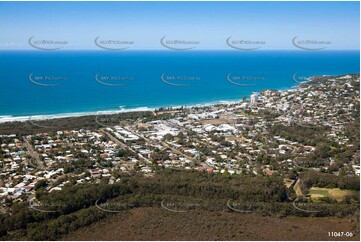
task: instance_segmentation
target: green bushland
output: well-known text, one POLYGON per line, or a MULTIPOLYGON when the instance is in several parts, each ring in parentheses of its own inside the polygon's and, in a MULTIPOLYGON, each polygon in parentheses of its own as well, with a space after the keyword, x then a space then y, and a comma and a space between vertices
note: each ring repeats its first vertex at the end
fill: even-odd
MULTIPOLYGON (((44 204, 58 204, 54 212, 50 213, 40 212, 32 209, 25 203, 11 205, 11 214, 0 214, 0 235, 2 240, 55 240, 68 233, 91 224, 109 216, 117 216, 113 213, 106 212, 94 206, 97 200, 100 207, 110 210, 120 210, 126 212, 130 209, 138 207, 160 207, 163 201, 174 209, 192 209, 212 211, 220 211, 235 212, 227 207, 227 201, 231 200, 237 209, 251 210, 255 213, 265 216, 333 216, 345 217, 353 215, 359 207, 358 203, 335 203, 331 201, 325 201, 321 203, 304 205, 310 206, 321 211, 317 213, 305 213, 294 208, 288 197, 288 189, 284 186, 282 177, 276 176, 257 177, 246 175, 222 175, 204 172, 164 170, 159 172, 153 177, 145 177, 141 175, 129 176, 122 176, 120 182, 111 185, 106 183, 94 184, 81 184, 74 186, 67 185, 60 191, 55 191, 51 193, 41 193, 37 199, 44 204)), ((350 188, 353 183, 347 183, 350 188)))

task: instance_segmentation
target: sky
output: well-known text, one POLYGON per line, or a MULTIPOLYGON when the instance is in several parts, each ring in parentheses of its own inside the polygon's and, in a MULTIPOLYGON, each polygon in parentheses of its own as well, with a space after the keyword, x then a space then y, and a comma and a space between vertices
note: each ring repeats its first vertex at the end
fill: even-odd
MULTIPOLYGON (((106 40, 129 41, 133 44, 126 44, 129 50, 158 50, 167 49, 159 42, 164 36, 163 43, 177 48, 190 47, 200 50, 226 50, 232 48, 225 42, 229 36, 233 40, 258 41, 258 44, 250 44, 249 47, 260 47, 265 50, 292 50, 296 49, 291 40, 296 37, 300 40, 327 41, 328 50, 359 50, 360 42, 360 10, 359 2, 0 2, 0 50, 35 50, 29 43, 30 36, 32 41, 50 40, 63 41, 62 50, 102 50, 95 43, 95 38, 99 37, 98 41, 106 40), (171 40, 194 41, 187 45, 172 45, 171 40)), ((107 45, 115 48, 121 45, 107 45)))

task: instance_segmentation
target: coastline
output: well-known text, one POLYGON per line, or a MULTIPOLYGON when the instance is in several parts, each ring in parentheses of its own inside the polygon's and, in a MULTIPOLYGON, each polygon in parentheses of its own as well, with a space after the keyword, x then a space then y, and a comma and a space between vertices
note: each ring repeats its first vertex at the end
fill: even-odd
MULTIPOLYGON (((19 122, 25 122, 33 120, 41 121, 65 118, 71 118, 88 116, 105 115, 112 115, 121 113, 144 112, 150 111, 153 112, 162 108, 178 109, 182 107, 186 108, 203 107, 218 105, 227 104, 236 104, 242 102, 242 98, 238 98, 236 99, 232 99, 226 100, 206 101, 202 103, 187 104, 174 106, 170 105, 169 106, 165 105, 156 107, 142 107, 128 108, 120 106, 120 109, 115 109, 94 111, 76 112, 53 114, 28 115, 22 116, 0 115, 0 124, 4 123, 19 122)), ((277 91, 282 91, 284 92, 297 90, 300 86, 300 85, 311 81, 313 77, 309 77, 308 81, 299 82, 298 85, 293 86, 285 88, 277 89, 277 91)), ((249 101, 249 97, 253 92, 247 95, 247 101, 249 101)))
POLYGON ((103 114, 113 114, 143 111, 153 111, 160 108, 175 108, 183 106, 188 108, 234 102, 239 102, 244 96, 249 99, 252 92, 260 92, 264 89, 271 90, 283 90, 296 89, 307 77, 326 74, 334 76, 341 75, 345 73, 359 73, 359 57, 359 53, 347 54, 326 54, 322 52, 315 55, 310 52, 298 51, 294 53, 283 51, 273 53, 245 52, 222 51, 218 52, 211 51, 207 54, 203 54, 196 51, 167 54, 165 50, 160 54, 155 56, 149 53, 128 55, 123 52, 99 52, 99 55, 92 52, 75 56, 64 51, 42 57, 33 51, 29 54, 10 54, 4 55, 4 66, 16 65, 19 60, 28 60, 40 68, 26 67, 15 75, 5 71, 2 76, 5 81, 3 87, 6 92, 2 95, 0 109, 0 123, 34 120, 45 120, 76 117, 103 114), (125 74, 133 76, 137 83, 133 82, 123 89, 111 88, 107 86, 100 86, 94 80, 94 73, 89 73, 89 65, 93 67, 106 78, 116 78, 125 74), (165 71, 173 78, 179 75, 194 75, 201 77, 202 82, 194 83, 194 87, 176 88, 160 83, 159 74, 165 71), (28 80, 29 73, 35 72, 39 77, 64 76, 69 80, 59 84, 59 88, 51 88, 47 89, 36 85, 28 80), (255 87, 238 87, 226 80, 226 73, 233 73, 236 79, 242 82, 246 78, 253 77, 255 81, 260 77, 265 78, 261 82, 255 82, 255 87), (122 71, 113 66, 115 62, 127 63, 127 67, 122 71), (63 61, 56 66, 59 72, 52 69, 51 63, 61 57, 63 61), (68 60, 77 57, 76 71, 68 60), (97 62, 104 62, 104 68, 97 68, 97 62), (155 57, 152 64, 143 61, 155 57), (204 69, 199 63, 206 63, 208 68, 204 69), (276 62, 272 61, 274 57, 281 58, 276 62), (334 67, 335 62, 344 64, 334 67), (237 63, 244 63, 242 67, 235 65, 237 63), (87 62, 94 57, 95 62, 87 62), (257 60, 254 64, 249 58, 257 60), (315 63, 320 68, 314 69, 315 63), (144 69, 144 73, 137 70, 144 69), (209 57, 218 57, 214 59, 209 57))
POLYGON ((236 100, 221 100, 213 102, 208 102, 188 105, 166 106, 161 106, 152 108, 148 107, 126 108, 122 108, 118 110, 103 110, 99 111, 79 112, 64 113, 54 114, 34 115, 22 116, 0 115, 0 123, 15 122, 24 122, 32 120, 46 120, 66 118, 102 115, 112 115, 122 113, 140 112, 155 111, 164 108, 178 109, 182 107, 186 108, 201 107, 213 106, 214 105, 237 103, 242 101, 238 99, 236 100))

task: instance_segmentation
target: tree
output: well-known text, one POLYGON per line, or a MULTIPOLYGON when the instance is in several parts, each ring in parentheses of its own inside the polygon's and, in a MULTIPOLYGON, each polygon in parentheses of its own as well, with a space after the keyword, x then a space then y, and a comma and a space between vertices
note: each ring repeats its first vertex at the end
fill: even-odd
POLYGON ((45 180, 42 180, 38 181, 35 185, 34 189, 37 190, 41 188, 46 188, 48 184, 47 183, 45 180))

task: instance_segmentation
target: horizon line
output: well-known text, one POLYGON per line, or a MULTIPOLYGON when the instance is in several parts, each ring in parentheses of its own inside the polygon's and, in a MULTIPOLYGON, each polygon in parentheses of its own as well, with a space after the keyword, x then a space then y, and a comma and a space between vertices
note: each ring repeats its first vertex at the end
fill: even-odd
MULTIPOLYGON (((118 50, 114 50, 92 49, 66 49, 50 50, 28 49, 0 49, 0 51, 39 51, 44 52, 42 51, 58 52, 63 51, 61 52, 68 51, 92 51, 113 52, 119 52, 140 51, 158 51, 179 52, 186 52, 207 51, 222 51, 243 52, 250 52, 269 51, 300 51, 304 52, 306 50, 298 49, 268 49, 248 50, 244 50, 222 49, 203 49, 181 50, 159 49, 134 49, 118 50)), ((332 51, 360 51, 361 49, 325 49, 321 50, 310 50, 308 51, 314 52, 318 52, 323 51, 321 52, 332 51)))

